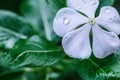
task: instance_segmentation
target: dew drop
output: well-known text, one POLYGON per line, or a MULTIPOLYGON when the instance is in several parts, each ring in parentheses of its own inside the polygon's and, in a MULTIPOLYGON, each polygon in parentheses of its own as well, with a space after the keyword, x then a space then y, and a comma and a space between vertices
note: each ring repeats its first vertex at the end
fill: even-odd
POLYGON ((65 39, 65 41, 68 41, 69 37, 70 36, 66 36, 65 39))
POLYGON ((118 21, 119 18, 116 16, 112 19, 115 21, 118 21))
POLYGON ((90 4, 92 5, 96 5, 97 3, 97 2, 93 0, 93 2, 92 0, 90 4))
POLYGON ((109 8, 106 8, 105 11, 106 13, 110 13, 111 12, 109 8))
POLYGON ((111 34, 114 38, 115 37, 115 33, 112 32, 111 34))
POLYGON ((66 26, 67 25, 72 21, 68 18, 66 17, 64 19, 63 17, 63 22, 66 26))
POLYGON ((108 19, 112 22, 115 21, 119 21, 118 17, 116 16, 112 17, 108 19))
POLYGON ((82 8, 81 4, 80 6, 78 6, 79 9, 83 9, 82 8))
POLYGON ((68 39, 66 36, 64 40, 67 41, 68 39))
POLYGON ((113 32, 110 33, 111 35, 110 39, 109 37, 108 39, 109 41, 113 41, 116 36, 117 35, 113 32))
POLYGON ((85 4, 89 1, 84 0, 83 1, 83 3, 85 4))
POLYGON ((117 43, 114 41, 116 37, 116 34, 113 32, 112 32, 108 35, 110 35, 110 37, 106 37, 106 40, 112 44, 116 43, 115 44, 117 43))
POLYGON ((71 38, 72 34, 69 33, 65 38, 65 41, 67 41, 71 38))

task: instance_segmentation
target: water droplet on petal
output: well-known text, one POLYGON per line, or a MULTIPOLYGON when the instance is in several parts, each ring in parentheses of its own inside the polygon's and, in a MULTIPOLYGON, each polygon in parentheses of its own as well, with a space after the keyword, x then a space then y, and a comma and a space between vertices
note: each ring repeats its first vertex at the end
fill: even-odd
POLYGON ((113 31, 111 34, 112 39, 111 37, 110 40, 110 41, 114 41, 113 40, 116 36, 116 35, 113 31))
POLYGON ((113 36, 115 36, 115 33, 113 32, 110 34, 113 36))
POLYGON ((85 0, 83 0, 83 3, 87 3, 87 1, 85 0))
POLYGON ((112 11, 108 8, 106 8, 105 11, 106 13, 110 13, 112 11))
POLYGON ((69 33, 65 38, 65 41, 68 41, 72 36, 73 35, 69 33))
POLYGON ((83 7, 81 5, 77 8, 81 9, 83 7))
POLYGON ((63 22, 66 26, 67 25, 72 21, 68 18, 66 17, 64 19, 63 17, 63 22))
POLYGON ((116 16, 112 17, 111 17, 108 19, 112 22, 115 21, 119 21, 118 17, 116 16))
POLYGON ((118 17, 115 16, 113 19, 115 20, 113 21, 119 21, 118 17))
POLYGON ((93 2, 92 0, 90 4, 92 5, 96 5, 97 3, 97 2, 93 0, 93 2))
POLYGON ((64 40, 67 41, 68 39, 66 36, 64 40))

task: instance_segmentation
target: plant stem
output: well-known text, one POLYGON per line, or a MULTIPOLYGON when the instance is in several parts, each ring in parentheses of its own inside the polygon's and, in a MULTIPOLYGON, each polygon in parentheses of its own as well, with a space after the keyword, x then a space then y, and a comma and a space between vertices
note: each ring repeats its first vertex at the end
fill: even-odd
POLYGON ((51 40, 51 33, 50 28, 47 17, 47 14, 45 10, 46 10, 45 5, 45 0, 38 0, 39 5, 40 9, 41 16, 43 21, 45 32, 46 38, 49 40, 51 40))

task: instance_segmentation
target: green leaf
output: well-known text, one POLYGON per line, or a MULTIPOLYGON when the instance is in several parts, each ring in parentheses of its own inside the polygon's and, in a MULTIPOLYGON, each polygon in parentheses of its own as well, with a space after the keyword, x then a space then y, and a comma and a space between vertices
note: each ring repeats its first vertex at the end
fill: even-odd
POLYGON ((119 6, 120 0, 115 0, 115 2, 114 7, 117 8, 117 9, 120 14, 120 4, 119 6))
POLYGON ((17 1, 19 0, 10 0, 4 1, 6 0, 0 0, 0 9, 9 10, 16 12, 20 13, 19 12, 19 11, 18 8, 19 10, 19 5, 21 1, 22 0, 17 1))
POLYGON ((42 38, 37 36, 34 36, 29 39, 30 40, 24 41, 24 40, 19 42, 11 52, 12 58, 13 58, 13 62, 15 66, 15 67, 26 66, 49 66, 59 61, 63 56, 63 52, 50 42, 45 39, 42 38))
POLYGON ((56 36, 54 32, 53 31, 53 26, 52 26, 55 13, 50 10, 48 5, 46 4, 45 0, 24 0, 21 6, 21 13, 22 13, 25 18, 26 16, 26 18, 32 25, 33 27, 34 25, 34 28, 38 33, 46 38, 46 39, 54 41, 55 39, 56 41, 56 36))
POLYGON ((114 4, 115 0, 100 0, 100 6, 112 6, 114 4))
POLYGON ((30 35, 34 33, 33 32, 30 25, 21 17, 14 13, 9 11, 1 10, 0 11, 0 46, 5 46, 5 48, 9 48, 8 49, 13 47, 15 43, 16 42, 20 39, 25 39, 29 36, 32 36, 30 35))
POLYGON ((42 67, 35 68, 25 67, 13 69, 8 69, 0 67, 1 69, 0 68, 0 72, 2 68, 3 69, 5 69, 3 73, 2 71, 0 74, 0 79, 5 80, 40 80, 38 79, 42 80, 46 80, 45 79, 46 74, 45 76, 46 69, 44 68, 40 68, 42 67))
POLYGON ((84 79, 82 80, 119 80, 120 78, 120 55, 112 55, 104 59, 99 60, 101 59, 95 59, 93 58, 88 60, 78 61, 76 62, 76 66, 77 70, 82 78, 84 79))
POLYGON ((1 53, 0 60, 0 66, 3 67, 10 67, 8 66, 12 63, 12 59, 11 55, 6 52, 7 53, 1 53))
POLYGON ((66 6, 66 0, 46 0, 47 3, 50 7, 55 13, 61 8, 66 6))

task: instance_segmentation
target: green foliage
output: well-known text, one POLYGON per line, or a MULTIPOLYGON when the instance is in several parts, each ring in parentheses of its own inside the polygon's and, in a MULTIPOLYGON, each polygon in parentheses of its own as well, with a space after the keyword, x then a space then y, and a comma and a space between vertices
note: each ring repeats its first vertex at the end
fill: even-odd
POLYGON ((114 4, 115 0, 100 0, 100 6, 112 6, 114 4))
MULTIPOLYGON (((52 26, 54 18, 55 15, 58 10, 66 6, 66 0, 20 0, 19 3, 19 8, 13 7, 13 4, 15 4, 17 0, 12 0, 12 2, 8 1, 9 3, 5 2, 1 0, 0 11, 0 73, 0 80, 53 80, 74 80, 86 80, 119 80, 120 78, 120 53, 119 51, 117 55, 111 55, 104 59, 97 59, 93 56, 89 59, 85 60, 73 59, 71 59, 63 55, 65 54, 61 48, 62 47, 61 45, 60 38, 56 36, 56 35, 53 31, 53 26, 52 26)), ((119 0, 100 0, 100 4, 98 9, 96 15, 98 15, 101 7, 108 5, 112 6, 114 5, 119 11, 120 12, 119 0)))
POLYGON ((55 13, 51 11, 51 10, 45 1, 46 0, 24 0, 21 6, 21 11, 22 13, 25 17, 33 26, 33 28, 37 31, 35 32, 39 32, 37 33, 47 38, 49 40, 54 41, 58 40, 56 39, 56 35, 54 34, 52 25, 55 13))
POLYGON ((51 11, 52 9, 55 13, 56 12, 61 8, 66 6, 66 0, 46 0, 46 1, 51 8, 51 11))
POLYGON ((25 39, 29 36, 35 33, 33 32, 35 31, 31 30, 33 28, 29 25, 30 24, 26 22, 23 18, 12 12, 3 10, 0 10, 0 46, 4 46, 6 48, 12 48, 15 42, 20 39, 25 39), (10 45, 9 42, 12 42, 10 45))
POLYGON ((10 52, 12 56, 12 58, 14 58, 15 65, 18 66, 49 66, 55 63, 60 60, 63 56, 63 51, 62 51, 59 49, 54 45, 50 42, 45 39, 44 39, 40 37, 40 39, 38 36, 34 36, 29 39, 30 40, 24 41, 19 41, 18 43, 12 51, 10 52))
POLYGON ((79 74, 84 80, 119 80, 120 78, 120 65, 119 67, 120 63, 120 55, 112 55, 104 59, 100 60, 94 58, 87 60, 80 61, 76 61, 76 67, 79 74))

